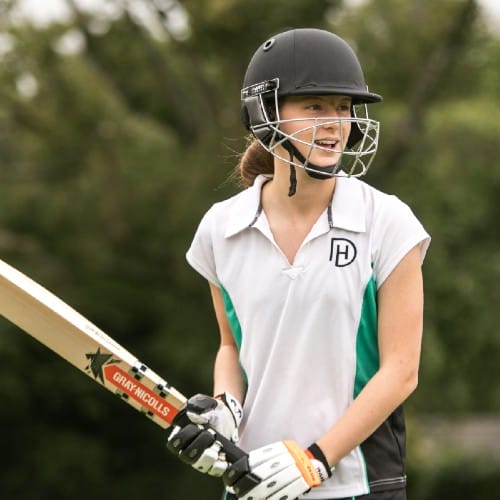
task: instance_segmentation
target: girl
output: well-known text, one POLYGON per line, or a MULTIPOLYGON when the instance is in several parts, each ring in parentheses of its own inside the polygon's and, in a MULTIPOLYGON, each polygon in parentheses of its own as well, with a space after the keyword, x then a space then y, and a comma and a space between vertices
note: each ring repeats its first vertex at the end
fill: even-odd
POLYGON ((274 36, 259 47, 247 68, 242 93, 243 122, 254 138, 237 167, 246 189, 228 200, 215 204, 202 219, 187 255, 188 262, 209 282, 221 339, 214 370, 214 393, 218 397, 194 396, 185 409, 190 421, 200 425, 175 425, 168 447, 198 469, 218 476, 228 467, 219 443, 215 439, 196 440, 211 433, 202 426, 208 424, 235 442, 239 431, 239 445, 249 456, 230 465, 224 476, 229 498, 264 499, 306 498, 319 499, 351 498, 405 500, 405 431, 402 404, 417 386, 423 316, 423 292, 421 264, 431 239, 406 204, 356 179, 367 171, 377 148, 379 124, 367 115, 365 105, 382 100, 379 95, 368 92, 357 56, 346 42, 332 33, 315 29, 295 29, 274 36))

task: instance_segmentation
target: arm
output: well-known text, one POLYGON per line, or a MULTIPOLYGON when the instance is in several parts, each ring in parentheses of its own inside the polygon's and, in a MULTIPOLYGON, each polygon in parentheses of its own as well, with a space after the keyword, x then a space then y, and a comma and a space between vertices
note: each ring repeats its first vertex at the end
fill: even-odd
POLYGON ((210 282, 210 288, 217 321, 220 333, 220 345, 216 356, 214 368, 214 386, 213 391, 214 397, 202 394, 195 395, 188 400, 185 408, 187 416, 191 422, 202 425, 209 425, 221 434, 234 442, 238 441, 238 428, 243 416, 242 403, 244 397, 246 384, 244 382, 239 361, 238 349, 233 337, 232 331, 226 315, 225 306, 220 288, 210 282))
POLYGON ((219 394, 228 392, 238 399, 241 404, 244 398, 246 385, 243 379, 241 368, 239 362, 239 358, 238 349, 234 340, 233 334, 225 313, 225 309, 221 291, 218 287, 210 283, 210 289, 216 317, 219 328, 220 336, 220 345, 216 357, 214 369, 214 394, 219 394))
POLYGON ((364 388, 342 417, 317 442, 331 466, 335 465, 340 459, 370 436, 397 407, 413 392, 417 385, 423 322, 423 288, 419 247, 414 247, 401 261, 378 290, 378 330, 380 361, 379 370, 364 388))

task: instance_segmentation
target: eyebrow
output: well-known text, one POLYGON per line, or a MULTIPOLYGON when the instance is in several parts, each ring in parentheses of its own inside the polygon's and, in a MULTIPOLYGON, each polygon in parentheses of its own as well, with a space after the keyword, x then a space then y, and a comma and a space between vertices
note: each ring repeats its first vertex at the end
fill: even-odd
MULTIPOLYGON (((326 96, 324 95, 305 95, 307 96, 302 96, 303 100, 327 101, 329 100, 328 98, 332 96, 330 95, 326 96)), ((346 102, 350 102, 352 101, 352 97, 348 96, 338 96, 339 98, 339 102, 341 103, 346 102)), ((333 94, 331 95, 335 95, 337 94, 333 94)))

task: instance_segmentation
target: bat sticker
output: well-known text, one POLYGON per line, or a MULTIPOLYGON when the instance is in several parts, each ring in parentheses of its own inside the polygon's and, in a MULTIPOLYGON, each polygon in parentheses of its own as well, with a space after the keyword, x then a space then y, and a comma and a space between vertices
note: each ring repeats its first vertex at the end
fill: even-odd
POLYGON ((159 393, 155 392, 138 380, 137 377, 128 373, 115 364, 107 364, 103 368, 104 379, 118 389, 118 390, 125 399, 129 397, 139 403, 150 416, 156 415, 159 418, 170 424, 178 411, 175 407, 168 402, 164 397, 163 387, 157 385, 156 389, 159 393))
POLYGON ((99 379, 104 385, 103 366, 109 364, 119 363, 121 361, 118 359, 114 359, 112 354, 105 353, 101 353, 100 346, 95 353, 87 353, 86 358, 91 362, 85 369, 86 372, 91 372, 95 379, 99 379))

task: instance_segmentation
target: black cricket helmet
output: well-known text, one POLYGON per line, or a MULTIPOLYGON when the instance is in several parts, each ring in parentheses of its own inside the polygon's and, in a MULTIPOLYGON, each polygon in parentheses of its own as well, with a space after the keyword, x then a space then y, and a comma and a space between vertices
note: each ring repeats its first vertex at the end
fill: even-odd
MULTIPOLYGON (((247 68, 241 93, 243 124, 269 152, 294 166, 305 168, 313 177, 326 178, 336 175, 360 176, 365 174, 378 147, 379 122, 368 118, 367 104, 382 101, 382 96, 368 91, 361 66, 355 53, 346 41, 332 33, 321 29, 301 28, 283 32, 270 38, 260 46, 254 54, 247 68), (332 117, 331 123, 351 122, 350 134, 342 151, 342 159, 347 156, 352 161, 346 173, 344 160, 328 168, 315 166, 305 159, 290 142, 295 138, 281 132, 279 106, 282 97, 308 95, 333 95, 351 96, 352 101, 351 118, 332 117), (283 158, 275 149, 280 144, 289 152, 290 158, 283 158)), ((311 149, 318 146, 310 142, 311 149)), ((305 129, 317 127, 319 123, 305 129)))

